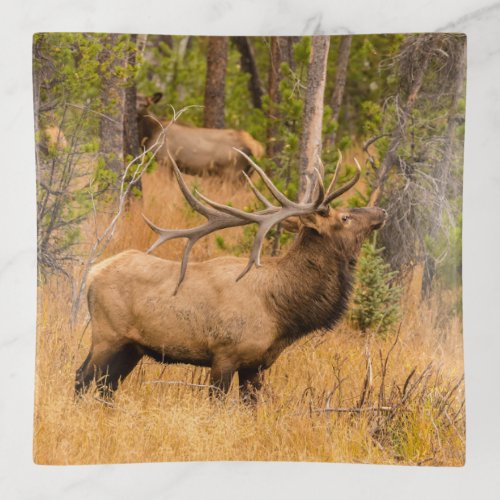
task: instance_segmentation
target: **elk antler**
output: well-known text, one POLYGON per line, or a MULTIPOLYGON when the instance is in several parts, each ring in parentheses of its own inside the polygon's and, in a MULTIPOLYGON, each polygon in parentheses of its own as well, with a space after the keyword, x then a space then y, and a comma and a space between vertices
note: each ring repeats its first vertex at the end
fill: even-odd
POLYGON ((204 236, 221 229, 249 224, 250 223, 242 219, 227 215, 204 205, 197 200, 189 190, 173 157, 168 152, 179 186, 184 196, 193 209, 204 216, 207 220, 206 224, 193 228, 175 230, 171 229, 163 229, 157 226, 152 222, 143 214, 143 217, 151 229, 159 235, 158 239, 147 251, 148 254, 165 242, 177 238, 186 238, 188 241, 184 249, 183 254, 179 279, 174 294, 176 294, 185 276, 188 261, 191 250, 195 243, 204 236))
POLYGON ((196 191, 197 196, 209 206, 204 205, 190 192, 174 159, 168 152, 178 184, 184 196, 193 209, 205 217, 207 222, 197 227, 186 229, 162 229, 143 216, 149 227, 159 235, 158 240, 147 250, 148 254, 164 242, 177 238, 187 238, 187 242, 183 254, 179 279, 174 294, 176 294, 184 278, 191 249, 200 238, 221 229, 257 223, 259 226, 247 265, 236 281, 240 280, 253 266, 260 267, 260 256, 265 236, 273 226, 290 217, 310 214, 324 210, 329 200, 339 196, 353 185, 359 179, 359 172, 355 179, 336 191, 331 193, 340 163, 339 161, 334 178, 326 194, 325 193, 321 176, 318 170, 314 170, 314 180, 307 179, 308 184, 306 191, 305 201, 300 203, 294 202, 281 193, 262 169, 242 151, 236 150, 249 161, 280 206, 273 205, 255 186, 247 175, 243 173, 256 197, 265 205, 266 209, 251 213, 232 207, 217 203, 196 191))
POLYGON ((334 191, 333 190, 338 179, 338 175, 340 170, 340 166, 342 161, 342 155, 340 151, 338 151, 339 157, 332 180, 326 192, 325 198, 322 204, 322 208, 326 209, 331 202, 336 198, 340 196, 346 192, 354 186, 358 181, 360 177, 361 173, 361 167, 359 164, 357 159, 355 157, 354 159, 356 166, 356 172, 354 177, 347 183, 341 187, 334 191))

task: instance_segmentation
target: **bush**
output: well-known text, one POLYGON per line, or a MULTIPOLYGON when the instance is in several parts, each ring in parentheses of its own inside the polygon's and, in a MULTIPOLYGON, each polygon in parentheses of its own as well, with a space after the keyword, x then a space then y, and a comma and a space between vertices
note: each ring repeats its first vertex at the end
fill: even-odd
POLYGON ((377 248, 374 243, 367 242, 363 245, 359 261, 357 275, 357 282, 354 293, 354 305, 352 316, 354 323, 364 332, 373 328, 377 333, 384 334, 399 317, 399 308, 400 288, 392 284, 397 273, 390 270, 389 266, 380 255, 384 248, 377 248))

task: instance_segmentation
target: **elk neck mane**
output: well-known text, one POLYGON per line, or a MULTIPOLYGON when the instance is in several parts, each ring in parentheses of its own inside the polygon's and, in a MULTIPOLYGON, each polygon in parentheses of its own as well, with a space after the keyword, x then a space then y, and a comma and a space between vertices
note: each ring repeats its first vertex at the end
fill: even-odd
POLYGON ((160 118, 153 114, 150 112, 146 115, 138 115, 138 122, 140 137, 144 137, 153 138, 155 134, 160 132, 163 126, 165 128, 174 123, 177 127, 181 127, 189 129, 196 129, 196 127, 190 123, 179 120, 173 121, 169 119, 164 119, 160 118))
POLYGON ((328 329, 334 326, 346 310, 353 285, 353 276, 358 250, 347 252, 341 241, 335 242, 329 241, 307 228, 302 230, 289 252, 277 260, 275 266, 275 274, 266 293, 266 300, 268 307, 276 312, 275 317, 279 318, 278 323, 279 336, 284 340, 291 342, 315 330, 328 329))
POLYGON ((148 141, 152 141, 156 140, 157 135, 161 132, 163 126, 166 128, 172 124, 174 124, 179 127, 179 126, 187 128, 193 128, 193 126, 189 124, 179 121, 171 122, 171 120, 166 120, 158 118, 155 114, 150 113, 147 115, 139 115, 138 120, 139 137, 142 141, 146 137, 148 141))
POLYGON ((155 134, 159 132, 161 127, 157 121, 161 121, 156 117, 145 115, 138 115, 138 125, 140 140, 146 139, 151 140, 155 138, 155 134))

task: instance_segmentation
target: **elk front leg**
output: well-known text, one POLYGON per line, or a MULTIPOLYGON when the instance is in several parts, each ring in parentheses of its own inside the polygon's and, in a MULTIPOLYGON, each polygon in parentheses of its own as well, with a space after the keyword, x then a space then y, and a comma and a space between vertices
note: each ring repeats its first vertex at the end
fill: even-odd
POLYGON ((241 401, 245 404, 254 405, 257 403, 257 392, 262 388, 263 375, 261 369, 238 369, 239 381, 239 392, 241 401))
POLYGON ((210 381, 210 386, 209 393, 211 400, 215 397, 221 399, 227 394, 230 388, 235 369, 233 367, 220 365, 221 364, 214 363, 211 368, 210 381))

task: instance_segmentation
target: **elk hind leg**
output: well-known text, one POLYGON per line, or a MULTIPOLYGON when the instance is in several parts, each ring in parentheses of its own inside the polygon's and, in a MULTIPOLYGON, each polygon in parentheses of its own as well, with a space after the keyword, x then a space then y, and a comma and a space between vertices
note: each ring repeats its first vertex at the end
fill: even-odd
POLYGON ((234 373, 234 368, 230 367, 225 367, 215 364, 211 366, 210 381, 210 385, 209 394, 211 399, 217 398, 222 400, 229 391, 234 373))
POLYGON ((238 369, 239 383, 239 393, 241 401, 245 404, 253 406, 257 403, 258 392, 262 386, 263 377, 261 369, 238 369))
POLYGON ((131 372, 143 355, 142 351, 136 344, 128 343, 117 348, 112 346, 101 347, 97 349, 92 348, 86 359, 76 374, 75 392, 78 396, 87 390, 92 381, 95 381, 101 396, 110 397, 117 388, 120 381, 124 380, 127 375, 131 372))
POLYGON ((88 368, 92 358, 92 349, 91 349, 85 360, 76 372, 75 383, 75 395, 82 395, 88 388, 94 378, 94 372, 88 368))

